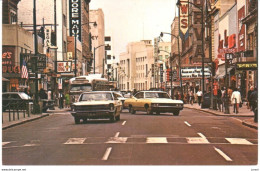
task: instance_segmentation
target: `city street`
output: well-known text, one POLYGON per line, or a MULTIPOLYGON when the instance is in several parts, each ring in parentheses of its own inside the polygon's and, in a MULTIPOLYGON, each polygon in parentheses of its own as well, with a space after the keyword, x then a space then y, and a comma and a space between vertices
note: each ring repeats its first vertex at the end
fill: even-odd
POLYGON ((190 109, 185 108, 178 117, 171 114, 151 115, 147 115, 143 112, 137 112, 133 115, 128 112, 128 110, 123 110, 120 121, 113 123, 107 120, 94 120, 90 121, 86 124, 83 123, 76 125, 73 118, 69 112, 59 113, 54 113, 49 116, 11 128, 2 131, 3 136, 2 143, 2 157, 3 165, 257 165, 258 150, 257 130, 242 125, 238 118, 218 116, 190 109))

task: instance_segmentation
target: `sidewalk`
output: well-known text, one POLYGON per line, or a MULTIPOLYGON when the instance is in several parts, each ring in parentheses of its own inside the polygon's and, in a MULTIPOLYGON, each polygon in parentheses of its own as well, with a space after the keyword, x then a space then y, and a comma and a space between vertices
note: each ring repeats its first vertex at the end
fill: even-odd
POLYGON ((16 126, 24 123, 32 121, 48 116, 53 113, 58 114, 58 113, 62 113, 66 112, 70 110, 70 108, 66 108, 60 109, 57 107, 55 107, 55 110, 47 110, 47 112, 46 113, 38 114, 30 114, 29 117, 27 113, 19 112, 19 115, 15 112, 15 114, 13 114, 12 110, 9 116, 9 112, 3 112, 2 115, 2 130, 16 126), (18 118, 19 117, 19 120, 18 118))
POLYGON ((237 114, 233 113, 233 106, 230 106, 230 114, 224 114, 224 112, 219 111, 207 108, 203 108, 203 109, 196 103, 192 105, 190 104, 184 104, 184 108, 194 109, 197 110, 202 111, 213 114, 214 115, 218 116, 235 117, 251 117, 253 118, 243 120, 242 123, 242 124, 252 128, 258 129, 258 123, 255 123, 254 120, 254 113, 251 111, 244 105, 240 108, 239 109, 239 113, 237 114))

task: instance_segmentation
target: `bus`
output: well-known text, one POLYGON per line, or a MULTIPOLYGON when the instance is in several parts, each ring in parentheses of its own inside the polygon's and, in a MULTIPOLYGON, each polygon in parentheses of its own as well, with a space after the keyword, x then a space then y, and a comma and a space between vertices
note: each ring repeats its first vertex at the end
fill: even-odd
POLYGON ((84 76, 74 77, 69 80, 69 91, 70 101, 70 105, 78 100, 79 95, 84 92, 93 91, 109 91, 111 86, 110 85, 109 81, 105 78, 101 78, 101 74, 91 74, 87 76, 84 76))

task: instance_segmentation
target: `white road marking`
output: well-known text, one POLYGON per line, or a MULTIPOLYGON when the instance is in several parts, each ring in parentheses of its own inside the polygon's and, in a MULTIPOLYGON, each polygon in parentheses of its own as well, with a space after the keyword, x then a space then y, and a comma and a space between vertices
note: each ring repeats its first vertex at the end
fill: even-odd
POLYGON ((66 143, 63 144, 83 144, 86 139, 87 138, 69 138, 69 141, 68 139, 66 143))
POLYGON ((117 132, 115 135, 115 137, 119 137, 120 132, 117 132))
POLYGON ((208 144, 209 143, 207 139, 206 138, 196 137, 189 137, 185 139, 187 140, 187 142, 191 144, 208 144))
POLYGON ((206 139, 206 138, 202 133, 198 133, 199 136, 206 139))
POLYGON ((105 143, 126 143, 126 142, 128 138, 126 137, 110 137, 108 141, 105 143))
POLYGON ((124 125, 125 125, 126 121, 125 121, 121 124, 124 125))
POLYGON ((113 147, 109 147, 109 149, 108 147, 102 159, 103 160, 107 160, 111 152, 112 148, 113 147))
POLYGON ((187 121, 183 122, 188 126, 191 127, 191 126, 187 121))
POLYGON ((232 144, 249 145, 252 145, 252 143, 245 139, 241 138, 224 138, 232 144))
POLYGON ((227 161, 231 161, 233 160, 229 157, 223 152, 219 149, 215 147, 213 148, 227 161))
POLYGON ((147 143, 168 143, 167 138, 165 137, 147 137, 146 142, 147 143))
POLYGON ((7 144, 12 143, 10 142, 2 142, 2 146, 6 145, 7 144))
POLYGON ((37 144, 25 144, 24 146, 26 147, 35 146, 40 146, 37 144))

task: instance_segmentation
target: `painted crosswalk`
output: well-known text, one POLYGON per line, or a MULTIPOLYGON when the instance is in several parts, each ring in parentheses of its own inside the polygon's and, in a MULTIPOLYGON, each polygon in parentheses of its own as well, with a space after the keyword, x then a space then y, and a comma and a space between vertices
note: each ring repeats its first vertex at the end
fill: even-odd
POLYGON ((197 137, 119 137, 115 136, 117 137, 97 137, 77 138, 70 138, 63 144, 67 145, 88 144, 104 144, 102 143, 111 144, 224 144, 243 145, 257 145, 257 139, 251 139, 249 140, 241 138, 217 138, 215 137, 207 138, 203 136, 197 137))

